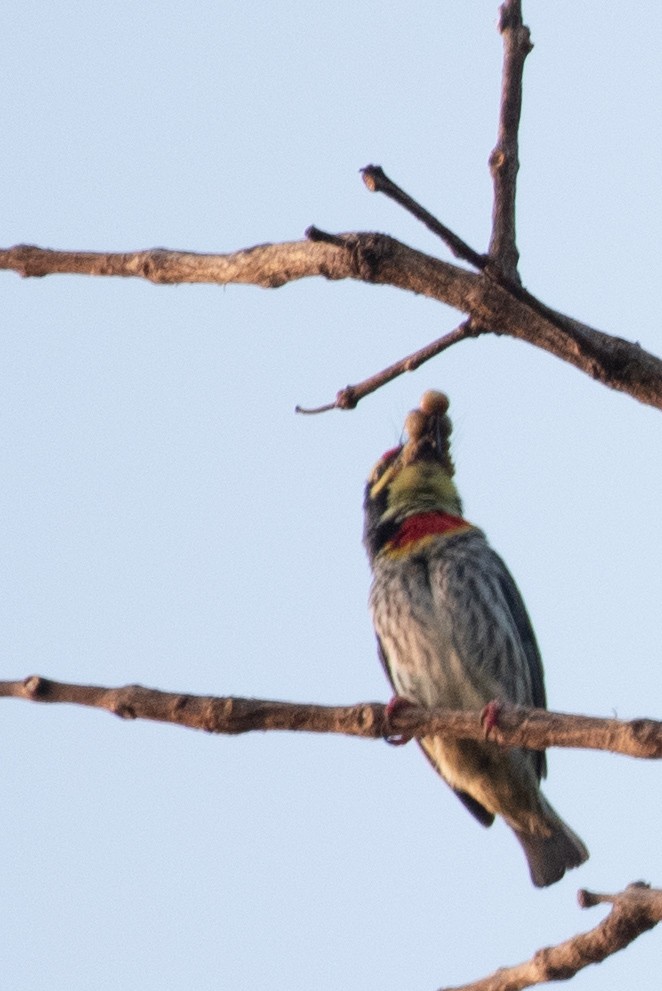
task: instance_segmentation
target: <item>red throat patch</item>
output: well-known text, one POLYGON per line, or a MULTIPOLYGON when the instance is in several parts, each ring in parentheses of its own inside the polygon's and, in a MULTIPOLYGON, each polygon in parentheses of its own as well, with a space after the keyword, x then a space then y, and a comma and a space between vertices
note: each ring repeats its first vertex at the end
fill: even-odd
POLYGON ((395 534, 388 542, 386 546, 389 551, 400 551, 425 538, 440 535, 448 535, 474 528, 462 517, 439 511, 433 511, 418 514, 408 517, 404 520, 395 534))

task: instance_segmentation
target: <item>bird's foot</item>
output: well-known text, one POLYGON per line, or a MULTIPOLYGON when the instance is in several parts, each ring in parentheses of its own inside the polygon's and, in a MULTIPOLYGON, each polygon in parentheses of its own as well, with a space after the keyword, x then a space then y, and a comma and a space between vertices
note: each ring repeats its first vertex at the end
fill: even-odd
POLYGON ((400 746, 409 742, 413 737, 409 734, 405 733, 399 734, 390 732, 389 729, 392 717, 405 710, 414 706, 414 703, 403 697, 396 695, 390 699, 385 708, 385 721, 386 731, 384 737, 389 744, 396 746, 400 746))
POLYGON ((482 710, 480 717, 480 721, 484 731, 486 739, 489 735, 491 730, 498 726, 499 718, 502 708, 502 703, 498 700, 494 699, 487 703, 482 710))

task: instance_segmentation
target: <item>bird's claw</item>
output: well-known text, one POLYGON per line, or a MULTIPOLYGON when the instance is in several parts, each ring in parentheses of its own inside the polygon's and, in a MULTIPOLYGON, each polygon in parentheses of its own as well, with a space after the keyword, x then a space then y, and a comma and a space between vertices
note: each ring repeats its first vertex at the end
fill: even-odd
POLYGON ((409 742, 412 738, 411 734, 404 733, 398 734, 393 734, 389 732, 389 727, 391 719, 395 714, 415 705, 407 699, 399 696, 395 696, 390 699, 385 708, 385 721, 386 731, 384 737, 385 741, 394 746, 402 746, 409 742))
POLYGON ((486 737, 488 737, 491 730, 498 727, 499 718, 502 708, 502 703, 495 699, 487 703, 482 710, 480 717, 480 721, 486 737))

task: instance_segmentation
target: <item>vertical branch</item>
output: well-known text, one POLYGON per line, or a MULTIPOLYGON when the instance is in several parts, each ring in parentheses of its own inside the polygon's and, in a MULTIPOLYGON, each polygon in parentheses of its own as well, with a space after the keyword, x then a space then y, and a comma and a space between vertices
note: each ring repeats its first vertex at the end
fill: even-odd
POLYGON ((520 282, 517 268, 519 256, 516 244, 515 210, 517 173, 519 168, 518 149, 518 132, 521 114, 522 96, 522 78, 525 59, 532 48, 529 29, 524 25, 522 19, 521 0, 505 0, 500 9, 499 29, 503 37, 504 55, 499 121, 496 145, 490 156, 489 163, 493 180, 494 194, 492 232, 489 248, 490 259, 506 277, 516 282, 520 282))

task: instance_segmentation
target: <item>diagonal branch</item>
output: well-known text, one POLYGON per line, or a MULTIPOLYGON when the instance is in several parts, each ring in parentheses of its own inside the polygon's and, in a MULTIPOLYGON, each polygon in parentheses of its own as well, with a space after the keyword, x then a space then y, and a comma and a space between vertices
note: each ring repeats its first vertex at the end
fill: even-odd
POLYGON ((491 238, 489 248, 489 256, 507 278, 519 283, 518 267, 519 255, 516 244, 516 220, 515 211, 517 174, 519 169, 518 148, 518 135, 522 102, 522 79, 525 59, 532 49, 529 30, 522 22, 521 0, 505 0, 500 9, 499 28, 503 38, 504 56, 499 120, 496 146, 491 153, 489 163, 493 180, 494 196, 491 238))
POLYGON ((612 908, 608 916, 592 930, 578 935, 560 944, 537 951, 530 960, 514 966, 501 968, 488 977, 457 987, 444 989, 444 991, 516 991, 542 983, 567 980, 589 965, 599 963, 626 947, 641 934, 655 927, 662 919, 662 890, 652 889, 641 881, 629 885, 624 891, 614 895, 602 895, 580 890, 579 895, 580 906, 587 908, 602 903, 612 903, 612 908))
POLYGON ((518 270, 519 253, 516 244, 516 184, 519 167, 518 136, 522 103, 522 80, 525 59, 532 49, 529 29, 522 22, 521 0, 505 0, 500 9, 499 29, 503 39, 504 55, 497 142, 490 156, 489 164, 493 180, 494 196, 491 238, 488 255, 481 255, 412 198, 386 175, 380 166, 370 165, 361 170, 365 184, 371 191, 382 192, 409 212, 445 242, 455 256, 483 271, 488 265, 501 276, 501 281, 520 285, 518 270))
POLYGON ((304 408, 298 405, 294 411, 305 414, 315 414, 329 411, 334 408, 347 410, 355 408, 359 401, 402 374, 413 371, 423 364, 460 341, 479 336, 483 331, 468 320, 445 335, 359 383, 347 386, 338 392, 333 402, 316 408, 304 408))
MULTIPOLYGON (((340 734, 372 739, 401 735, 419 738, 428 735, 483 741, 486 735, 480 712, 427 710, 411 705, 388 717, 386 706, 375 701, 348 706, 330 706, 245 698, 205 696, 166 692, 137 685, 114 688, 58 682, 34 674, 23 680, 0 682, 0 697, 52 703, 67 703, 102 709, 126 719, 141 719, 169 723, 214 733, 234 735, 247 732, 277 730, 340 734)), ((662 759, 662 722, 646 719, 623 721, 557 713, 502 704, 497 723, 489 732, 489 740, 506 747, 521 746, 541 750, 551 746, 604 750, 641 758, 662 759)))
MULTIPOLYGON (((540 301, 523 287, 516 271, 513 279, 505 274, 500 266, 494 264, 489 255, 481 255, 448 228, 388 177, 380 166, 370 165, 362 170, 366 184, 371 191, 383 193, 398 203, 440 237, 458 258, 467 261, 480 271, 484 271, 492 280, 516 299, 524 303, 541 316, 563 330, 568 328, 569 318, 557 313, 540 301)), ((327 234, 315 228, 310 228, 307 234, 314 239, 335 244, 341 243, 341 239, 336 235, 327 234)))
POLYGON ((387 176, 381 166, 375 165, 368 165, 360 170, 366 187, 372 192, 381 192, 401 206, 422 223, 445 243, 457 258, 466 261, 481 271, 486 267, 490 259, 486 255, 482 255, 469 246, 466 242, 434 216, 387 176))

